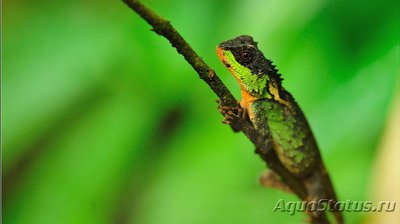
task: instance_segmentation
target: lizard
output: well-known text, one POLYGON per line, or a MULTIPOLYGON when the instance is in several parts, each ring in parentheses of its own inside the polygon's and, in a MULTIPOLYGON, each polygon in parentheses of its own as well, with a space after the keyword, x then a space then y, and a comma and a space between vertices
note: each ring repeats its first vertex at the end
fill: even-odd
MULTIPOLYGON (((307 191, 308 196, 307 201, 329 200, 336 202, 337 200, 332 183, 323 163, 317 144, 308 122, 299 106, 292 96, 282 85, 282 79, 276 68, 270 60, 266 59, 251 36, 243 35, 230 40, 225 41, 219 44, 216 49, 218 57, 240 85, 242 96, 240 103, 240 108, 227 108, 222 105, 218 106, 225 117, 224 123, 232 123, 236 120, 245 118, 250 120, 257 132, 266 138, 266 144, 274 151, 281 162, 288 171, 296 177, 302 180, 302 183, 307 191)), ((261 177, 268 182, 268 177, 273 178, 274 186, 290 192, 290 188, 284 183, 276 183, 279 179, 278 175, 271 170, 268 176, 261 177)), ((331 208, 336 219, 337 223, 344 223, 342 215, 340 212, 331 208)), ((333 205, 328 203, 328 206, 333 205)))

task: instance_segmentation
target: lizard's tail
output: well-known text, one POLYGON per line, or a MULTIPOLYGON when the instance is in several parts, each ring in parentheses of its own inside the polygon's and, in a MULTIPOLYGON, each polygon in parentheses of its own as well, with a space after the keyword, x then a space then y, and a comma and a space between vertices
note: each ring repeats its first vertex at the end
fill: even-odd
POLYGON ((338 200, 334 190, 333 185, 329 176, 323 164, 321 163, 315 172, 308 178, 304 182, 306 188, 310 197, 310 201, 315 201, 322 200, 327 203, 329 209, 335 217, 336 223, 340 224, 344 224, 344 219, 339 207, 335 206, 338 200))
POLYGON ((338 200, 334 190, 333 185, 330 178, 325 169, 323 169, 324 173, 324 177, 325 192, 326 198, 332 200, 332 203, 328 203, 328 205, 338 224, 344 224, 344 219, 342 213, 339 209, 341 209, 337 206, 334 205, 338 202, 338 200))
MULTIPOLYGON (((322 163, 316 167, 315 171, 311 174, 312 175, 303 181, 305 187, 306 187, 309 197, 307 201, 311 202, 312 201, 316 202, 321 201, 326 202, 329 209, 332 213, 335 218, 337 224, 344 224, 344 220, 341 212, 337 206, 335 206, 336 202, 338 201, 330 178, 322 163)), ((262 186, 267 187, 275 188, 286 192, 293 193, 289 187, 284 183, 282 182, 280 177, 273 170, 268 170, 263 173, 260 177, 260 182, 262 186)), ((318 223, 328 223, 324 213, 314 212, 316 211, 309 211, 318 217, 318 223)))

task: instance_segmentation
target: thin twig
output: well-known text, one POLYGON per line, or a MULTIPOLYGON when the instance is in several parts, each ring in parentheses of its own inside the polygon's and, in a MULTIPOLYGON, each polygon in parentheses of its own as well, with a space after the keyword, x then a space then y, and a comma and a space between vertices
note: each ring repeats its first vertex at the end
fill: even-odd
MULTIPOLYGON (((222 82, 213 69, 208 66, 202 59, 173 27, 168 20, 161 17, 137 0, 123 0, 126 4, 138 14, 152 26, 154 31, 158 34, 165 37, 177 50, 179 54, 183 55, 185 59, 199 75, 201 79, 207 83, 213 91, 219 98, 225 106, 233 107, 238 106, 238 102, 227 88, 222 82)), ((250 121, 243 119, 239 128, 249 139, 256 146, 256 152, 266 163, 270 169, 274 170, 301 200, 306 201, 308 200, 307 192, 301 181, 289 172, 286 169, 282 164, 273 150, 269 150, 269 146, 266 144, 264 136, 260 135, 254 128, 250 121)), ((311 219, 312 223, 321 223, 320 219, 315 221, 316 217, 308 213, 311 219)))

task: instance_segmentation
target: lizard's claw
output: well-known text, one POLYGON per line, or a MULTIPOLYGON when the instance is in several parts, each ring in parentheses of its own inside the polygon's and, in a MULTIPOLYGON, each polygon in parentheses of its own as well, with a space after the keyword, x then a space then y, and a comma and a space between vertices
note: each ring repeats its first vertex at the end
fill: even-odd
POLYGON ((227 124, 231 126, 234 132, 239 132, 240 130, 241 122, 245 119, 247 115, 245 110, 238 104, 238 106, 232 107, 224 106, 221 100, 217 100, 218 105, 218 109, 220 112, 224 117, 222 123, 227 124))

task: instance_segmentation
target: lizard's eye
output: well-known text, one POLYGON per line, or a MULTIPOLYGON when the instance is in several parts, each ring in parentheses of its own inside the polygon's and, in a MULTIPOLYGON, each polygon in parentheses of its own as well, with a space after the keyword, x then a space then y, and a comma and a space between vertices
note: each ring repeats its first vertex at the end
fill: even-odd
POLYGON ((252 56, 250 52, 243 52, 241 55, 242 59, 246 62, 249 62, 252 58, 252 56))

